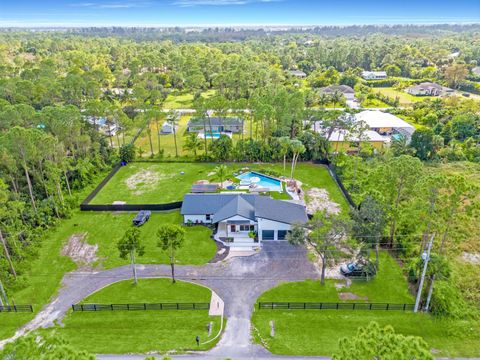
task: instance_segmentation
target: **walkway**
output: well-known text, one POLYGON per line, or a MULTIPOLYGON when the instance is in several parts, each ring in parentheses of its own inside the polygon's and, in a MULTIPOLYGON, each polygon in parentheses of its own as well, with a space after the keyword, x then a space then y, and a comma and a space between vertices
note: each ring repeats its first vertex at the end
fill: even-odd
MULTIPOLYGON (((234 258, 218 263, 211 263, 201 266, 176 266, 177 279, 189 281, 204 285, 210 288, 224 301, 227 323, 223 336, 215 348, 200 356, 204 358, 233 358, 238 359, 257 358, 271 358, 271 354, 260 345, 252 344, 250 326, 250 320, 256 299, 264 292, 282 282, 318 278, 318 274, 312 263, 306 259, 306 250, 301 247, 295 247, 283 241, 277 242, 265 242, 262 251, 258 254, 247 257, 234 258)), ((34 319, 16 333, 15 338, 37 328, 53 326, 55 321, 61 321, 72 304, 78 303, 90 294, 113 283, 131 278, 131 266, 124 266, 117 268, 96 272, 75 272, 66 274, 63 280, 63 286, 56 298, 42 309, 34 319)), ((166 265, 137 265, 137 271, 139 278, 164 277, 170 277, 170 268, 166 265)), ((127 359, 130 357, 112 357, 116 359, 127 359)))

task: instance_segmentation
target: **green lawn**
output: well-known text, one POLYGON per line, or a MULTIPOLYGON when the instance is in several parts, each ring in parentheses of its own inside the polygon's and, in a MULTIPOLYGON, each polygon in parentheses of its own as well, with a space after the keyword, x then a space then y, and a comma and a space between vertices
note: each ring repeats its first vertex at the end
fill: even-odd
MULTIPOLYGON (((208 176, 213 170, 217 164, 207 163, 132 163, 118 170, 119 171, 107 184, 91 202, 93 204, 109 204, 115 201, 124 201, 128 203, 164 203, 176 201, 181 201, 184 195, 189 192, 193 182, 204 179, 216 182, 220 181, 214 175, 208 176), (180 175, 182 170, 184 174, 180 175)), ((348 211, 348 205, 343 195, 337 185, 331 177, 326 167, 307 163, 299 163, 297 167, 294 177, 302 182, 304 191, 313 188, 324 188, 329 192, 331 199, 339 204, 344 212, 348 211)), ((259 172, 263 170, 272 171, 279 175, 290 175, 289 168, 283 171, 283 164, 233 164, 227 164, 230 172, 229 177, 233 177, 232 173, 244 167, 248 167, 259 172)), ((281 194, 275 194, 275 198, 286 198, 281 194)))
MULTIPOLYGON (((86 233, 86 240, 89 244, 98 245, 97 256, 98 260, 96 265, 102 268, 111 268, 131 263, 126 259, 121 259, 118 254, 117 241, 122 237, 126 230, 132 226, 131 222, 135 214, 131 213, 87 212, 77 212, 74 217, 64 222, 59 229, 61 235, 59 241, 66 242, 74 234, 86 233)), ((180 264, 204 264, 214 257, 216 250, 216 245, 210 238, 211 230, 203 226, 187 227, 184 245, 178 252, 176 261, 180 264)), ((168 263, 168 257, 157 245, 156 231, 162 224, 171 223, 181 224, 181 215, 178 211, 159 213, 152 213, 151 219, 141 227, 141 240, 145 248, 145 254, 137 259, 137 263, 150 264, 168 263)))
POLYGON ((378 93, 385 95, 394 99, 398 97, 400 102, 399 106, 408 106, 414 103, 424 101, 430 99, 434 99, 437 97, 425 96, 416 96, 409 94, 404 91, 398 90, 392 87, 382 87, 380 88, 373 88, 372 90, 378 93))
MULTIPOLYGON (((254 333, 257 341, 264 343, 270 351, 276 354, 295 355, 330 355, 337 350, 338 340, 343 337, 354 335, 358 327, 367 325, 371 321, 376 321, 384 326, 390 323, 400 334, 422 336, 432 348, 440 351, 437 355, 448 356, 478 356, 480 336, 480 324, 476 322, 435 318, 430 315, 396 311, 306 310, 260 310, 256 308, 252 319, 256 329, 254 333), (275 338, 270 337, 270 320, 275 322, 275 338)), ((413 303, 414 299, 409 293, 400 266, 384 251, 381 255, 381 268, 375 279, 369 282, 354 282, 350 287, 338 289, 335 286, 336 280, 328 280, 323 288, 318 281, 309 281, 283 284, 264 293, 257 301, 326 302, 340 302, 339 293, 344 292, 352 293, 371 302, 413 303)), ((359 303, 365 300, 354 300, 359 303)))
POLYGON ((361 107, 364 108, 387 108, 391 107, 391 106, 378 99, 367 99, 361 103, 361 107))
MULTIPOLYGON (((153 351, 164 352, 171 350, 179 352, 196 349, 205 350, 214 346, 216 341, 197 347, 195 337, 200 336, 202 342, 208 340, 207 324, 213 322, 212 334, 210 338, 214 337, 220 329, 220 317, 210 317, 207 310, 157 311, 151 311, 79 312, 70 312, 63 322, 65 326, 49 330, 60 334, 67 338, 72 346, 94 353, 145 353, 153 351)), ((114 284, 91 295, 82 302, 87 303, 139 303, 147 302, 151 303, 166 302, 210 302, 211 293, 209 289, 196 285, 184 282, 171 283, 170 279, 140 279, 138 285, 134 286, 131 281, 124 281, 114 284)))
MULTIPOLYGON (((170 93, 167 97, 163 105, 164 109, 189 109, 193 107, 194 93, 182 93, 184 94, 176 93, 170 93)), ((207 99, 215 95, 215 90, 208 90, 203 92, 201 96, 207 99)))

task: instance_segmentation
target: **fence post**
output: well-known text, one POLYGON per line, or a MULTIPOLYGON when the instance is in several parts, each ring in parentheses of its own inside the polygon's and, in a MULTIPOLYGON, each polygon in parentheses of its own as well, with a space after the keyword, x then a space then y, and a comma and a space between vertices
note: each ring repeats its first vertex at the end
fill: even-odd
POLYGON ((83 312, 84 311, 84 307, 82 303, 81 305, 81 311, 83 312))
POLYGON ((403 304, 403 310, 404 312, 406 308, 406 304, 403 304))
POLYGON ((336 306, 337 311, 339 308, 339 304, 337 301, 336 306))
POLYGON ((179 303, 176 303, 177 311, 179 308, 179 303))
POLYGON ((355 307, 356 303, 353 303, 353 310, 355 310, 355 307))
POLYGON ((387 310, 389 310, 389 303, 387 303, 386 311, 387 310))
POLYGON ((372 310, 372 303, 370 303, 369 310, 372 310))
POLYGON ((94 310, 97 311, 97 306, 98 305, 94 304, 94 310))

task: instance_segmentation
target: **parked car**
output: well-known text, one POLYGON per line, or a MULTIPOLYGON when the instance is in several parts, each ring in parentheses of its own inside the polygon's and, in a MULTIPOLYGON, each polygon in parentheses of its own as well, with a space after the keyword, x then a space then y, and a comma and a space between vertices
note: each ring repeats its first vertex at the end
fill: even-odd
POLYGON ((470 93, 462 93, 462 96, 466 97, 470 97, 470 93))
POLYGON ((133 225, 135 226, 139 226, 143 225, 146 221, 148 221, 151 215, 151 211, 143 210, 139 212, 133 220, 133 225))
POLYGON ((352 262, 352 263, 345 264, 340 267, 340 271, 344 276, 353 277, 372 277, 376 274, 376 270, 374 264, 370 263, 363 264, 359 263, 352 262))

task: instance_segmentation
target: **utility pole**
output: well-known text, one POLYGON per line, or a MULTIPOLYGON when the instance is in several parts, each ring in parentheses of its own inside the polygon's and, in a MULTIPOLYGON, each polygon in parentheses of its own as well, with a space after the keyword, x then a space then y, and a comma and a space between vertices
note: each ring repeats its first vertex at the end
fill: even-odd
POLYGON ((427 312, 429 311, 430 303, 433 291, 433 285, 436 277, 434 273, 431 277, 429 291, 427 297, 426 303, 424 309, 425 312, 427 312))
POLYGON ((9 305, 8 298, 5 291, 1 279, 0 282, 0 306, 7 306, 9 305))
POLYGON ((433 244, 434 237, 435 235, 433 234, 430 239, 428 246, 427 252, 422 254, 422 258, 424 261, 424 265, 418 291, 417 293, 416 300, 414 308, 414 313, 418 312, 419 305, 420 303, 423 286, 428 265, 430 258, 431 249, 433 244))

